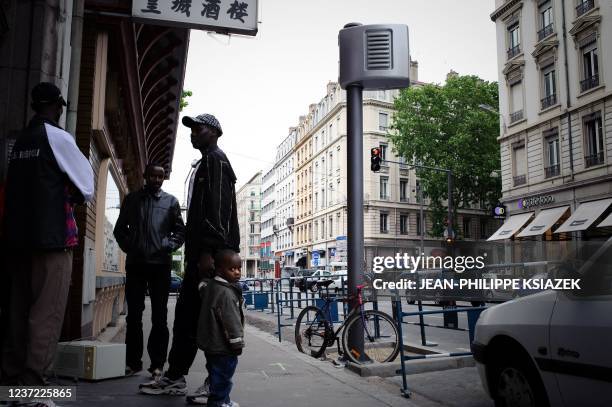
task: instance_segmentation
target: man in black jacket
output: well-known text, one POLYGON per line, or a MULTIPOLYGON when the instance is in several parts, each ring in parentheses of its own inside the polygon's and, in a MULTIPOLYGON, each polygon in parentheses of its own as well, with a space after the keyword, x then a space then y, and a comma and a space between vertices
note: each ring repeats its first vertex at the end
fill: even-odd
MULTIPOLYGON (((140 391, 147 394, 162 394, 183 395, 187 393, 185 378, 195 358, 197 351, 196 335, 201 301, 198 290, 198 284, 202 277, 214 278, 213 257, 217 251, 227 248, 239 253, 240 237, 237 215, 235 185, 236 177, 227 157, 217 145, 217 140, 222 134, 220 123, 213 115, 203 114, 196 117, 184 117, 182 123, 191 129, 191 140, 193 147, 202 153, 202 158, 197 164, 191 176, 189 186, 185 249, 186 267, 185 278, 176 304, 172 346, 169 355, 169 369, 161 379, 140 386, 140 391)), ((189 397, 203 396, 207 395, 207 387, 206 383, 189 397)))
POLYGON ((154 164, 148 164, 144 172, 145 187, 127 195, 122 204, 120 212, 114 231, 115 238, 123 251, 127 253, 126 268, 127 275, 126 288, 126 296, 128 307, 126 338, 126 375, 130 375, 142 370, 143 339, 142 316, 145 306, 145 294, 147 287, 151 298, 152 326, 148 341, 147 348, 151 362, 149 370, 153 377, 161 376, 166 359, 169 337, 167 325, 167 306, 171 277, 171 254, 183 244, 185 229, 178 200, 173 196, 161 190, 165 174, 164 168, 154 164))
POLYGON ((35 86, 31 93, 32 107, 36 114, 18 138, 11 152, 7 178, 3 227, 4 243, 7 255, 7 264, 1 266, 9 275, 10 286, 8 296, 9 311, 2 353, 2 384, 11 385, 38 386, 45 383, 44 373, 53 360, 63 321, 71 279, 73 256, 72 250, 79 245, 78 231, 74 215, 74 204, 91 200, 94 193, 94 176, 90 163, 80 150, 73 137, 59 126, 58 122, 66 105, 59 89, 53 83, 43 82, 35 86))

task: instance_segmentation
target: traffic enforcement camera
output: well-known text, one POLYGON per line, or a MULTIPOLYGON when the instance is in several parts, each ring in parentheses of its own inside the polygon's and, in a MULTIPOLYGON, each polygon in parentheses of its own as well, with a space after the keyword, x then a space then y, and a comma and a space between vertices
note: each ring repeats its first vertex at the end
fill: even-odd
POLYGON ((381 167, 382 155, 382 150, 378 147, 376 147, 371 149, 371 170, 375 172, 379 171, 381 167))

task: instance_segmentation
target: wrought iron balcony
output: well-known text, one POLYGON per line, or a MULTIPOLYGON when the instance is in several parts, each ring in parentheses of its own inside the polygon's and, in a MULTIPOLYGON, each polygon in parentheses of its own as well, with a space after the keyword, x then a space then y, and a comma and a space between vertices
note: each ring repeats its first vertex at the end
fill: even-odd
POLYGON ((600 75, 596 74, 585 79, 580 82, 581 87, 581 91, 584 92, 589 89, 593 88, 599 85, 599 76, 600 75))
POLYGON ((553 29, 553 25, 552 23, 550 24, 538 31, 538 41, 540 41, 552 34, 554 30, 553 29))
POLYGON ((576 8, 577 17, 578 17, 584 14, 590 10, 594 8, 594 0, 586 0, 579 4, 576 8))
POLYGON ((507 51, 507 55, 508 59, 510 59, 514 57, 520 53, 520 45, 521 44, 517 45, 508 49, 507 51))
POLYGON ((513 123, 523 119, 523 110, 520 110, 510 114, 510 123, 513 123))
POLYGON ((407 197, 400 197, 400 202, 409 202, 409 198, 407 197))
POLYGON ((556 104, 557 103, 556 94, 552 94, 546 97, 541 100, 541 109, 543 110, 547 108, 556 104))
POLYGON ((587 168, 593 166, 601 164, 604 162, 604 154, 602 150, 601 152, 594 154, 586 156, 585 157, 585 164, 587 168))
POLYGON ((526 184, 526 175, 520 175, 518 176, 514 176, 513 178, 514 186, 517 186, 526 184))
POLYGON ((554 177, 559 175, 560 173, 560 164, 557 164, 547 167, 544 168, 545 172, 545 177, 548 178, 554 177))

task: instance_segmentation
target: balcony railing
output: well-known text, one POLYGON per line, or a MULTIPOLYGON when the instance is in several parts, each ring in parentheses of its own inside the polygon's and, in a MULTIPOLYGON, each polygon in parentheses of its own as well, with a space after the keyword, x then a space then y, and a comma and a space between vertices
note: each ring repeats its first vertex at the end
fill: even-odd
POLYGON ((508 49, 507 52, 507 56, 509 60, 520 53, 520 45, 521 44, 517 45, 508 49))
POLYGON ((407 197, 400 197, 400 202, 408 202, 409 200, 409 198, 407 197))
POLYGON ((584 92, 589 89, 593 88, 599 85, 599 76, 600 75, 596 74, 585 79, 580 82, 581 87, 581 91, 584 92))
POLYGON ((578 17, 584 14, 590 10, 594 8, 594 0, 586 0, 579 4, 576 8, 577 17, 578 17))
POLYGON ((587 168, 593 166, 601 164, 604 162, 604 154, 602 150, 601 152, 594 154, 586 156, 585 157, 585 164, 587 168))
POLYGON ((557 103, 556 94, 552 94, 546 97, 541 100, 541 109, 543 110, 547 108, 556 104, 557 103))
POLYGON ((510 123, 513 123, 523 119, 523 110, 520 110, 510 114, 510 123))
POLYGON ((520 175, 518 176, 514 176, 513 178, 514 186, 517 186, 526 184, 526 175, 520 175))
POLYGON ((554 30, 553 29, 553 25, 552 23, 550 24, 538 31, 538 41, 540 41, 552 34, 554 30))
POLYGON ((548 178, 554 177, 559 175, 560 173, 560 164, 557 164, 547 167, 544 168, 545 172, 545 177, 548 178))

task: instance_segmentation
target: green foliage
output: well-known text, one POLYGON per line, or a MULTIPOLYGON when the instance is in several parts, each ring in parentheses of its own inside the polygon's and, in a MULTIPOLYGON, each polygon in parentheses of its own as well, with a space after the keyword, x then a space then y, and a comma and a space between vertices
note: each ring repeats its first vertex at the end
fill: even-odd
POLYGON ((183 90, 181 94, 181 96, 179 106, 179 111, 181 111, 186 107, 188 106, 187 98, 192 96, 192 91, 187 90, 183 90))
MULTIPOLYGON (((450 169, 453 173, 453 191, 454 217, 456 222, 456 209, 482 202, 489 206, 495 204, 501 196, 501 179, 494 172, 500 169, 500 154, 497 139, 499 131, 499 116, 494 113, 483 110, 479 105, 498 106, 498 88, 495 82, 487 82, 475 76, 450 76, 444 86, 430 85, 405 89, 395 101, 396 113, 393 120, 391 137, 395 151, 409 162, 414 162, 422 165, 450 169)), ((446 216, 447 180, 445 173, 428 170, 416 170, 424 190, 432 203, 431 220, 434 227, 432 232, 433 236, 441 236, 444 230, 443 221, 446 216)))

